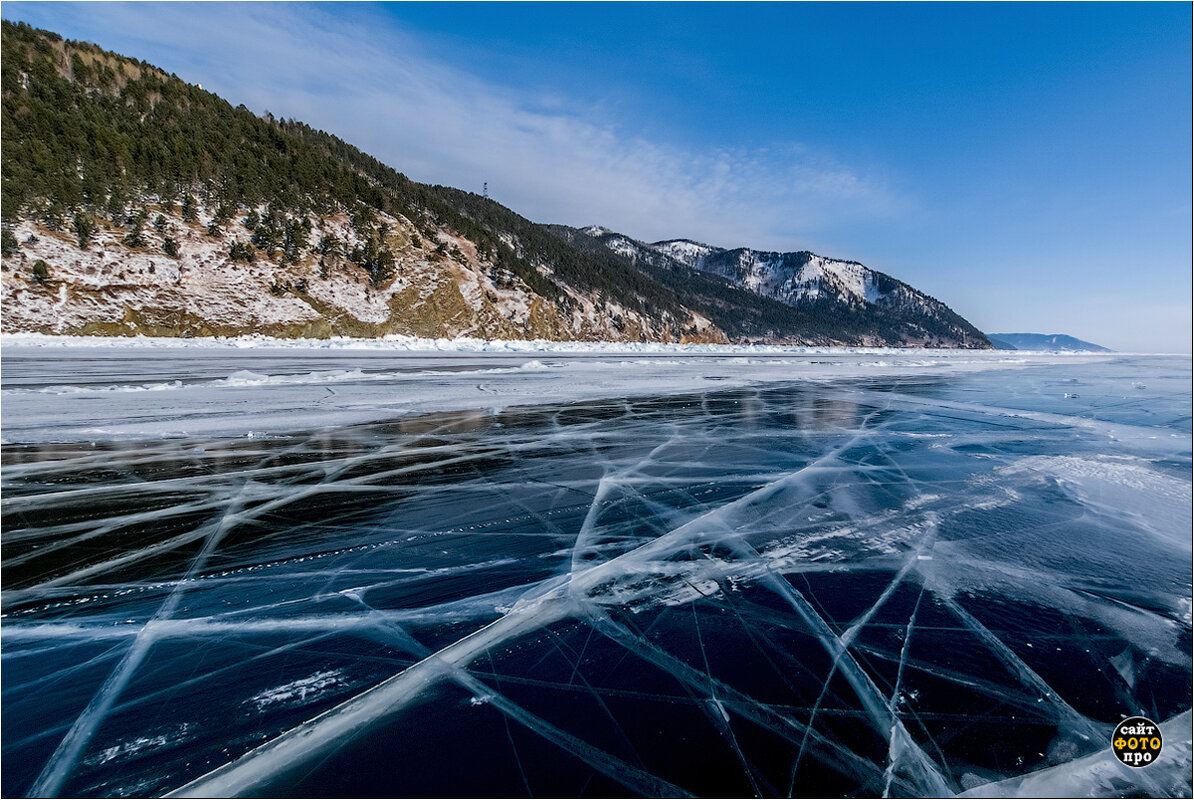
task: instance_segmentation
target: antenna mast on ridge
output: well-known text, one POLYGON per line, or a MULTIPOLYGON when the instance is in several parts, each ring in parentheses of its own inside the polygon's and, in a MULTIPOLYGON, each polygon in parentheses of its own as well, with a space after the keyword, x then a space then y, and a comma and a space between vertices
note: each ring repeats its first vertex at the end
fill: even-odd
POLYGON ((487 181, 483 183, 483 197, 487 199, 489 198, 488 191, 488 185, 487 181))

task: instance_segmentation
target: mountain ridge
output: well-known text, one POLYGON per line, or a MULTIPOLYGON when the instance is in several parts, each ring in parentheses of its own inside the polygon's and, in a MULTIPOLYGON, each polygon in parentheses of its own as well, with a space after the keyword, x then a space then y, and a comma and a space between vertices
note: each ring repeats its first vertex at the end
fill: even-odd
POLYGON ((1108 348, 1064 334, 1014 333, 988 333, 988 340, 999 349, 999 345, 1006 344, 1010 349, 1067 352, 1115 352, 1108 348))
POLYGON ((748 247, 722 248, 687 239, 663 240, 648 244, 602 226, 593 225, 577 229, 557 225, 551 227, 558 234, 566 229, 588 236, 624 258, 674 272, 678 266, 721 278, 734 286, 814 316, 835 311, 844 330, 850 330, 860 312, 900 332, 905 340, 930 346, 950 341, 966 345, 971 341, 987 344, 984 334, 939 301, 886 274, 869 268, 857 261, 830 258, 807 251, 784 252, 757 250, 748 247))
MULTIPOLYGON (((980 332, 935 300, 921 308, 841 300, 837 291, 794 299, 711 269, 697 268, 660 251, 651 257, 594 246, 557 226, 537 224, 487 198, 455 188, 418 183, 334 136, 292 120, 258 116, 151 65, 22 24, 3 21, 3 105, 3 330, 85 334, 226 335, 241 333, 301 336, 410 334, 424 336, 595 340, 990 347, 980 332)), ((913 297, 913 288, 867 269, 913 297)))

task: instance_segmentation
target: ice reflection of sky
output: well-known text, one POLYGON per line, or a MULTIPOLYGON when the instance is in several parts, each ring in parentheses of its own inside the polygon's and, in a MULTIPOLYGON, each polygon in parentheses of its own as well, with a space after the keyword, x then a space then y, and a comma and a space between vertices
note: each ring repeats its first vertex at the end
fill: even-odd
POLYGON ((434 414, 257 439, 221 437, 6 445, 3 472, 3 793, 98 796, 163 793, 322 796, 916 795, 1064 793, 1190 795, 1191 601, 1189 360, 1123 360, 933 376, 859 378, 434 414), (1116 767, 1106 744, 1115 722, 1135 713, 1166 721, 1166 761, 1143 771, 1116 767))

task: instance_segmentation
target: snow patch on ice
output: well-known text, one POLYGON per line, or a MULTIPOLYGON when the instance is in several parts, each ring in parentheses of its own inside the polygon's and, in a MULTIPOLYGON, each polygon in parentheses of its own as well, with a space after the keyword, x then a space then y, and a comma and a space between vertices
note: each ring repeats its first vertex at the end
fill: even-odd
POLYGON ((250 698, 246 702, 254 705, 257 711, 264 711, 274 706, 305 703, 309 699, 313 699, 329 689, 345 684, 342 670, 326 670, 264 691, 250 698))
POLYGON ((135 755, 151 750, 182 743, 190 739, 189 731, 194 727, 192 723, 182 723, 159 733, 125 739, 114 745, 105 748, 84 759, 82 763, 88 766, 98 766, 109 762, 127 759, 135 755))

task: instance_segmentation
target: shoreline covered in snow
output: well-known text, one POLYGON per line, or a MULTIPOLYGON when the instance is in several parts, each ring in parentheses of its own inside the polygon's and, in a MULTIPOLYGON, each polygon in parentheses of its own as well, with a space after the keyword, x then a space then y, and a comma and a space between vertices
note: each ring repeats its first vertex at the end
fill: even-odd
POLYGON ((1117 355, 1175 355, 1160 353, 1105 353, 1078 351, 977 350, 969 349, 771 345, 759 344, 707 344, 607 341, 493 340, 465 337, 450 339, 392 335, 375 338, 343 337, 315 338, 281 338, 259 335, 224 337, 75 336, 32 333, 1 333, 0 350, 10 346, 123 348, 130 347, 165 348, 263 348, 329 350, 368 350, 388 352, 529 353, 545 352, 586 354, 657 353, 708 355, 791 354, 842 354, 927 355, 962 354, 998 360, 1027 355, 1046 355, 1064 358, 1117 355))
POLYGON ((21 335, 0 338, 3 407, 1 440, 4 444, 205 437, 259 437, 448 413, 498 414, 511 407, 647 397, 858 379, 924 378, 934 381, 948 375, 1109 360, 1110 354, 1031 354, 1018 352, 661 344, 526 342, 394 338, 386 339, 279 340, 262 337, 211 339, 92 338, 21 335))

